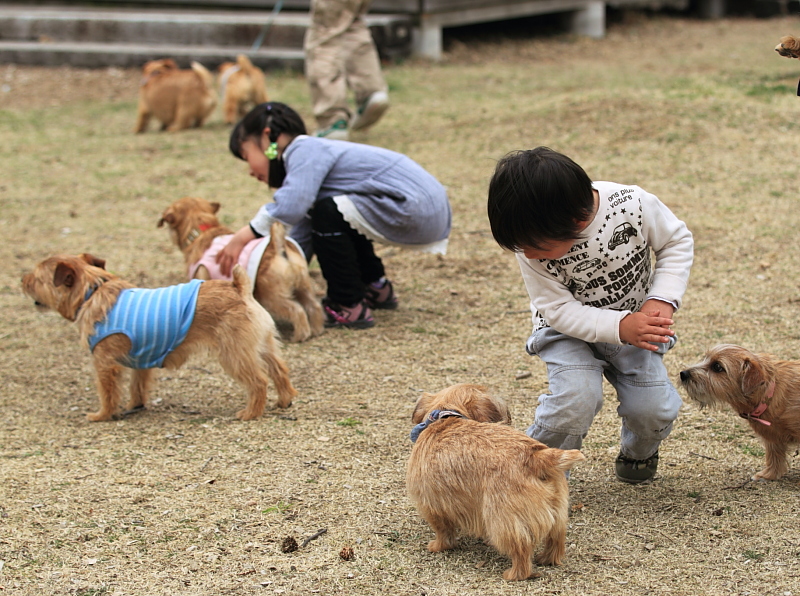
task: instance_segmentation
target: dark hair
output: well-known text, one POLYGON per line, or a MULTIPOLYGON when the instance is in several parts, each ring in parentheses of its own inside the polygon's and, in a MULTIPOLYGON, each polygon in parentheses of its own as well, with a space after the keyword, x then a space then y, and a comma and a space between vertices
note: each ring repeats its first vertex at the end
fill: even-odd
MULTIPOLYGON (((266 102, 256 106, 240 121, 236 124, 231 133, 229 143, 229 148, 233 155, 240 159, 244 159, 241 153, 242 143, 248 140, 253 140, 260 142, 261 135, 265 128, 270 127, 269 140, 274 143, 281 133, 286 133, 293 137, 303 134, 307 134, 304 122, 297 112, 285 104, 278 102, 266 102)), ((286 170, 282 159, 275 159, 270 161, 268 185, 273 188, 281 187, 286 176, 286 170)))
POLYGON ((595 208, 591 180, 583 169, 567 156, 546 147, 539 147, 535 149, 511 152, 498 162, 489 185, 488 198, 488 216, 493 237, 501 247, 514 251, 520 251, 525 248, 544 250, 549 241, 576 240, 580 238, 581 224, 590 218, 595 208))

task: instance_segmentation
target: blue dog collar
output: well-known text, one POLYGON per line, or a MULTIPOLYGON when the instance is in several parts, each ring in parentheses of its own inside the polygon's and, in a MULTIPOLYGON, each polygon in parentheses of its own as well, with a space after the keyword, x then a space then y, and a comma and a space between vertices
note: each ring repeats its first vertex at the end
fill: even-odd
POLYGON ((432 423, 440 419, 448 417, 457 417, 464 418, 466 417, 459 412, 454 410, 433 410, 428 415, 424 420, 424 421, 416 425, 412 430, 410 434, 410 440, 414 443, 422 432, 432 423))

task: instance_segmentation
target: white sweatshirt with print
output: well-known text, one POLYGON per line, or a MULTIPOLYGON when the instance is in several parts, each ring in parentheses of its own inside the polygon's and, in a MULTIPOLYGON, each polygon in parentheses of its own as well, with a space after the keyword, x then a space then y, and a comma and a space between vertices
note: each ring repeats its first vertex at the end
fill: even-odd
POLYGON ((691 231, 657 197, 634 185, 624 185, 608 182, 594 182, 593 187, 599 192, 599 206, 594 218, 582 233, 582 237, 563 258, 555 260, 529 260, 521 252, 516 255, 531 302, 533 331, 549 326, 562 333, 592 343, 600 342, 622 344, 619 335, 619 323, 627 314, 637 311, 647 299, 656 298, 670 302, 679 308, 686 288, 693 259, 693 241, 691 231))

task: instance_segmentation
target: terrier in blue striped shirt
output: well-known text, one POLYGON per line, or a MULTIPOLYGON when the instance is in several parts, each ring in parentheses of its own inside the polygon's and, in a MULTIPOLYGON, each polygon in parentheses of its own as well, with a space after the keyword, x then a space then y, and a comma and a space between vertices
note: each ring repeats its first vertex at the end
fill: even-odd
POLYGON ((132 370, 128 412, 146 408, 148 390, 153 381, 153 368, 179 368, 191 354, 201 350, 216 352, 223 369, 249 391, 248 405, 236 414, 237 418, 247 420, 258 418, 265 408, 268 382, 271 377, 278 394, 277 407, 287 408, 297 393, 290 381, 288 369, 281 357, 274 320, 253 298, 249 277, 241 266, 234 267, 233 281, 199 281, 156 289, 138 288, 104 269, 105 261, 88 254, 76 256, 60 255, 47 258, 22 278, 23 291, 41 308, 55 310, 69 320, 78 324, 82 342, 91 350, 97 374, 100 410, 87 415, 90 421, 110 420, 118 415, 121 398, 120 382, 124 367, 132 370))

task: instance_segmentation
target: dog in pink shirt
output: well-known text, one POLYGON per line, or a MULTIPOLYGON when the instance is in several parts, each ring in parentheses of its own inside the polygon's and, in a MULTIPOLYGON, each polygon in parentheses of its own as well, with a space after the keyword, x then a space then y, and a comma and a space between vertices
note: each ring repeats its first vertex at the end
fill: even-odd
MULTIPOLYGON (((321 334, 324 329, 324 315, 319 301, 314 291, 303 251, 295 241, 286 237, 285 227, 277 222, 271 226, 270 235, 254 240, 245 247, 238 260, 246 270, 252 281, 254 297, 276 320, 291 323, 292 331, 288 341, 301 342, 321 334)), ((189 279, 231 279, 222 275, 216 262, 216 255, 228 242, 234 232, 221 224, 216 215, 221 204, 198 198, 183 197, 166 209, 158 223, 159 228, 167 224, 174 242, 184 254, 189 279)))

